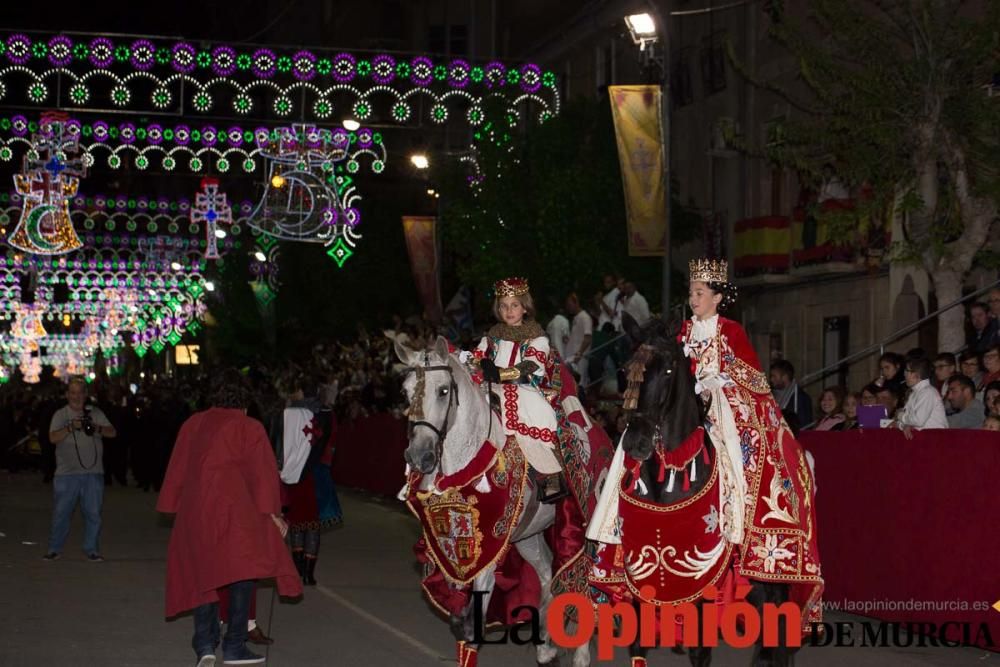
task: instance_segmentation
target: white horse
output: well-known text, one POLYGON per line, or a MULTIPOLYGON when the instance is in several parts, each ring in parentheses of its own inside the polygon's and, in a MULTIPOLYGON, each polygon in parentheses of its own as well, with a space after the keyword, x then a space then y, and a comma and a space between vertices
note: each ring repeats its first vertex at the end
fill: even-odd
MULTIPOLYGON (((500 419, 491 409, 486 393, 473 382, 467 369, 448 349, 447 341, 439 336, 432 351, 413 351, 396 342, 395 351, 400 360, 411 369, 403 385, 409 404, 410 426, 409 442, 405 457, 410 468, 423 474, 420 491, 433 488, 437 474, 451 475, 464 469, 490 440, 502 446, 505 436, 500 419)), ((551 552, 542 533, 554 522, 555 510, 553 505, 539 503, 534 485, 524 484, 523 510, 517 522, 510 526, 510 542, 534 569, 541 584, 541 598, 538 605, 543 643, 536 647, 538 663, 544 665, 556 659, 558 650, 551 642, 545 623, 547 609, 552 597, 550 587, 553 577, 551 552)), ((471 600, 462 614, 450 616, 450 626, 459 644, 460 658, 462 642, 471 647, 474 634, 473 621, 473 604, 471 600)), ((474 580, 472 590, 485 592, 481 609, 487 610, 495 583, 495 564, 480 570, 474 580)), ((589 643, 574 650, 573 667, 583 667, 590 664, 589 643)))

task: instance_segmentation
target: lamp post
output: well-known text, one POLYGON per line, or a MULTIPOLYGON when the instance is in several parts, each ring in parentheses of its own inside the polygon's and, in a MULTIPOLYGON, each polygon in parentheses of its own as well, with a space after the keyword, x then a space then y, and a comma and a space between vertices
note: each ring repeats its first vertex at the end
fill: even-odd
POLYGON ((653 0, 646 0, 651 13, 645 13, 626 16, 625 21, 634 43, 638 45, 644 63, 657 63, 661 70, 660 83, 661 87, 660 110, 661 117, 662 183, 664 195, 664 211, 666 218, 664 229, 664 249, 661 284, 661 301, 662 317, 668 320, 670 305, 671 271, 670 253, 671 241, 670 226, 671 222, 670 179, 670 107, 669 88, 670 66, 670 50, 667 38, 666 23, 653 0), (657 27, 664 33, 662 56, 658 57, 654 51, 659 38, 657 27))

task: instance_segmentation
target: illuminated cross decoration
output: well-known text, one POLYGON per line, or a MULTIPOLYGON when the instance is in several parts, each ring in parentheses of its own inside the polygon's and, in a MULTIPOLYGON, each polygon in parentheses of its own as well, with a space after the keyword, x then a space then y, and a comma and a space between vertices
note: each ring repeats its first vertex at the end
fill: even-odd
POLYGON ((201 182, 202 191, 196 193, 194 206, 192 207, 190 217, 193 222, 199 222, 204 225, 206 233, 206 242, 205 259, 219 259, 217 241, 219 237, 225 238, 225 232, 217 228, 219 224, 233 224, 231 208, 228 204, 226 194, 218 192, 218 179, 205 177, 201 182))

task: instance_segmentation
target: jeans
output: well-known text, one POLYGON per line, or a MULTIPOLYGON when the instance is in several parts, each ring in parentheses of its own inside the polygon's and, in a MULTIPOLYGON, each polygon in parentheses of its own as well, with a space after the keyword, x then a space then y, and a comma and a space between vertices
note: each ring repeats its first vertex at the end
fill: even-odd
MULTIPOLYGON (((247 640, 250 600, 256 589, 254 580, 246 580, 229 584, 229 616, 223 646, 224 658, 237 657, 243 649, 247 640)), ((194 635, 192 641, 192 646, 198 658, 207 655, 213 655, 219 643, 219 607, 218 602, 198 606, 194 612, 194 635)))
POLYGON ((72 516, 78 500, 83 514, 85 527, 83 545, 84 552, 89 555, 99 553, 99 541, 101 526, 101 513, 104 490, 104 477, 102 473, 82 473, 55 476, 53 480, 54 504, 52 524, 49 541, 48 552, 61 553, 70 529, 72 516))

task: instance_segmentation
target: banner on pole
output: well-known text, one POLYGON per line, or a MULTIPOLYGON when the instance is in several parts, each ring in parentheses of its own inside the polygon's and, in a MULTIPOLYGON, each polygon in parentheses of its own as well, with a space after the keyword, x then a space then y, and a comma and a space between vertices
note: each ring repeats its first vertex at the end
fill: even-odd
POLYGON ((662 92, 659 86, 647 85, 630 86, 608 86, 623 182, 626 208, 629 251, 630 256, 660 256, 664 255, 665 235, 668 214, 664 188, 663 137, 661 119, 662 92))
POLYGON ((429 321, 436 324, 440 323, 443 310, 439 287, 437 242, 436 237, 436 218, 423 216, 403 216, 402 221, 415 287, 429 321))

